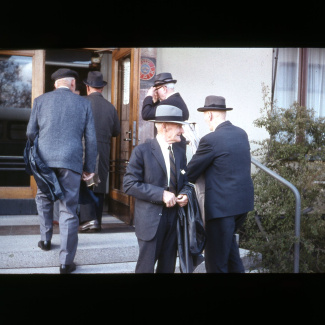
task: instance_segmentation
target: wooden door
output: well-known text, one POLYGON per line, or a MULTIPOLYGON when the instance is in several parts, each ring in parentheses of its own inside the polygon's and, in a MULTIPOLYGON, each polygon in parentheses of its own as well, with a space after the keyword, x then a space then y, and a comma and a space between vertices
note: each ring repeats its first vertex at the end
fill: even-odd
POLYGON ((12 51, 0 51, 0 199, 30 199, 35 197, 37 188, 34 178, 26 174, 23 157, 23 153, 26 143, 26 130, 34 98, 44 93, 45 59, 45 50, 12 51))
POLYGON ((133 217, 134 203, 133 198, 123 192, 123 178, 132 150, 138 143, 138 109, 140 82, 139 75, 139 60, 140 50, 132 48, 113 50, 112 61, 112 87, 111 96, 112 104, 116 107, 120 121, 121 129, 120 135, 112 140, 110 177, 109 200, 109 211, 130 225, 133 225, 133 217))
POLYGON ((138 143, 138 104, 140 84, 139 73, 139 60, 140 50, 132 48, 113 50, 112 59, 112 83, 111 98, 112 104, 116 107, 120 121, 121 131, 120 135, 112 140, 110 175, 109 202, 109 208, 110 212, 117 216, 125 222, 129 224, 133 224, 133 213, 134 203, 133 198, 127 195, 123 191, 123 179, 125 172, 132 150, 138 143))

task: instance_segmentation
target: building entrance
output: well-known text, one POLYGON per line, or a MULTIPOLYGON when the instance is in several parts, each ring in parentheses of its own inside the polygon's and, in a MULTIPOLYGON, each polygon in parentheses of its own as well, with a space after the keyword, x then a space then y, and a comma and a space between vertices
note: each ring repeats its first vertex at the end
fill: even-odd
POLYGON ((54 91, 54 83, 51 79, 52 73, 60 68, 69 68, 78 72, 79 76, 75 90, 82 96, 86 96, 86 88, 83 82, 87 77, 89 71, 97 70, 102 72, 104 80, 108 81, 108 86, 104 87, 102 95, 116 107, 121 125, 121 133, 119 137, 112 139, 110 172, 106 186, 106 196, 103 210, 112 213, 129 224, 133 223, 132 210, 133 203, 131 198, 123 193, 122 186, 124 172, 133 148, 138 144, 137 137, 139 83, 139 49, 96 49, 84 48, 82 49, 57 49, 33 51, 0 51, 0 72, 1 78, 0 89, 0 197, 2 206, 11 200, 16 201, 8 208, 4 209, 6 214, 34 214, 36 209, 25 209, 26 204, 18 204, 21 208, 17 209, 17 200, 28 200, 33 204, 37 189, 34 179, 26 174, 23 158, 23 151, 26 144, 26 130, 32 106, 33 99, 45 92, 54 91))

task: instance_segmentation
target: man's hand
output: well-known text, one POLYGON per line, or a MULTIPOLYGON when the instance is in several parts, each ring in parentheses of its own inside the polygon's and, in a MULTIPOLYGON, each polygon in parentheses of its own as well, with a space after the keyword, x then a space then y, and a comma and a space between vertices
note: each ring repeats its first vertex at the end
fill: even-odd
POLYGON ((92 178, 95 174, 96 173, 90 173, 83 171, 82 176, 82 180, 86 181, 92 178))
POLYGON ((151 87, 151 89, 150 87, 147 93, 147 96, 152 96, 154 104, 155 103, 156 103, 158 99, 158 97, 157 92, 155 87, 151 87))
POLYGON ((166 207, 173 207, 176 203, 176 198, 174 194, 175 193, 170 192, 165 190, 163 194, 163 201, 166 205, 166 207))
POLYGON ((179 194, 181 195, 178 195, 176 201, 179 205, 180 207, 184 207, 188 202, 188 198, 187 195, 183 194, 179 194))

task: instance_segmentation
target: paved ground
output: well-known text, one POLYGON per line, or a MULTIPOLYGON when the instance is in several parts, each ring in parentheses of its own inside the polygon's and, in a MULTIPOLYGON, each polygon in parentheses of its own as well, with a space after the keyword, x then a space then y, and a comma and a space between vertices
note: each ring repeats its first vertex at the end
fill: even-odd
MULTIPOLYGON (((59 274, 59 263, 58 258, 60 246, 59 225, 54 225, 54 232, 52 240, 52 249, 49 251, 43 251, 36 246, 40 239, 39 230, 39 223, 37 215, 24 215, 0 216, 0 274, 59 274)), ((138 246, 133 226, 129 226, 114 216, 106 214, 103 217, 102 231, 98 233, 80 233, 77 253, 75 259, 77 268, 74 274, 133 274, 138 254, 138 246)), ((249 269, 250 261, 247 256, 247 251, 241 249, 241 254, 247 270, 249 269)), ((193 273, 206 273, 204 262, 193 273)), ((176 273, 180 273, 178 259, 177 264, 176 273)))
MULTIPOLYGON (((59 230, 59 225, 54 225, 54 232, 52 240, 52 250, 45 252, 38 248, 37 244, 40 239, 39 230, 38 216, 34 215, 27 216, 0 216, 0 274, 54 274, 59 273, 58 262, 59 249, 60 245, 59 230)), ((107 273, 133 273, 137 255, 137 243, 134 231, 134 227, 126 225, 125 223, 110 215, 103 215, 103 222, 102 231, 98 233, 80 233, 77 253, 75 259, 77 266, 77 270, 73 273, 94 273, 98 274, 107 273)))

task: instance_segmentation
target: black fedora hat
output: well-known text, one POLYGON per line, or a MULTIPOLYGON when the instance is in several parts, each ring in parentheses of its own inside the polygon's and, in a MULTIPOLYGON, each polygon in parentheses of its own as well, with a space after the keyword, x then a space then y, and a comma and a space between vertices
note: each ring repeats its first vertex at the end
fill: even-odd
POLYGON ((175 106, 171 105, 165 105, 161 104, 163 105, 158 105, 156 109, 155 118, 152 120, 147 120, 149 121, 159 123, 165 122, 183 124, 186 125, 190 123, 184 121, 183 115, 183 111, 179 108, 175 106))
POLYGON ((51 79, 55 81, 56 80, 64 78, 71 77, 75 78, 75 79, 79 77, 78 73, 76 71, 66 68, 60 68, 51 75, 51 79))
POLYGON ((101 72, 97 71, 89 71, 88 74, 87 79, 86 79, 83 81, 85 84, 94 88, 101 88, 108 84, 107 83, 106 81, 103 81, 103 76, 101 72))
POLYGON ((225 98, 221 96, 215 96, 211 95, 206 97, 204 107, 201 107, 196 110, 201 111, 221 110, 231 110, 234 108, 227 108, 225 98))
POLYGON ((154 88, 155 87, 169 83, 176 83, 177 81, 178 80, 174 80, 171 74, 172 73, 160 73, 155 76, 154 84, 154 88))

